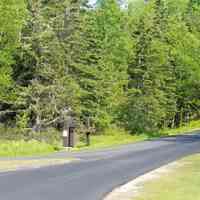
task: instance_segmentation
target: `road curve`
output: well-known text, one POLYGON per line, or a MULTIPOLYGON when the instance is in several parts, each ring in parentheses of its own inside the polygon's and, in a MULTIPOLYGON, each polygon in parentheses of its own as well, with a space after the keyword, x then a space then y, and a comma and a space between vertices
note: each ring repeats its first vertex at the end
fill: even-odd
POLYGON ((126 145, 113 149, 108 149, 99 151, 68 154, 69 153, 58 153, 55 157, 72 156, 82 159, 80 161, 73 163, 60 166, 53 166, 44 168, 20 171, 16 172, 0 173, 0 199, 3 200, 82 200, 102 200, 105 195, 116 187, 129 181, 149 171, 159 167, 187 155, 195 153, 200 153, 200 135, 196 134, 197 135, 186 135, 174 137, 169 137, 151 141, 147 141, 135 144, 126 145))

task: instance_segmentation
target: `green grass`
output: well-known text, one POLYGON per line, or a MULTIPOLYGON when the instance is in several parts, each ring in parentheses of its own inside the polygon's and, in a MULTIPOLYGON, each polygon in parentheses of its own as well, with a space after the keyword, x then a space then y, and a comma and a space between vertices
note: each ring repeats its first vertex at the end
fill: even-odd
POLYGON ((200 130, 200 120, 195 120, 197 121, 192 121, 189 123, 182 126, 178 128, 172 129, 166 129, 161 131, 160 134, 163 135, 176 135, 186 133, 190 133, 191 131, 200 130))
MULTIPOLYGON (((73 151, 88 150, 92 150, 104 148, 109 147, 116 147, 120 145, 125 144, 133 143, 146 140, 148 139, 155 138, 165 135, 174 135, 179 134, 184 132, 188 132, 196 129, 200 129, 200 120, 198 121, 194 121, 189 124, 177 129, 171 129, 163 130, 157 133, 150 135, 146 134, 134 135, 129 134, 125 131, 123 129, 111 128, 113 129, 108 129, 104 134, 100 135, 92 135, 91 138, 91 144, 90 146, 86 146, 85 141, 81 140, 73 150, 73 151)), ((30 141, 26 142, 22 140, 20 141, 12 141, 0 140, 0 157, 9 157, 26 156, 39 155, 43 155, 54 152, 61 149, 58 145, 50 145, 46 143, 41 143, 35 140, 30 141)))
POLYGON ((200 130, 200 120, 196 121, 193 121, 179 128, 173 129, 166 129, 156 133, 150 134, 142 134, 138 135, 130 134, 123 130, 124 129, 120 129, 112 128, 114 129, 109 129, 102 135, 91 135, 91 144, 90 146, 86 146, 85 141, 82 141, 77 144, 76 148, 74 148, 74 151, 87 150, 102 149, 100 148, 113 147, 118 146, 122 144, 126 144, 133 143, 146 140, 149 139, 158 138, 162 136, 178 135, 179 134, 188 133, 195 130, 200 130))
POLYGON ((92 135, 91 138, 91 145, 87 147, 84 141, 79 142, 77 146, 73 149, 76 151, 81 150, 93 149, 91 150, 97 149, 109 147, 113 147, 118 146, 123 144, 127 144, 136 142, 141 141, 148 139, 148 136, 144 134, 138 135, 133 135, 129 134, 125 131, 122 129, 117 129, 113 128, 115 129, 110 129, 105 132, 105 134, 101 135, 92 135))
POLYGON ((20 141, 8 141, 2 140, 4 141, 0 141, 0 157, 8 157, 25 156, 40 155, 44 155, 49 153, 54 152, 59 149, 59 147, 47 144, 48 143, 42 143, 35 140, 28 141, 26 142, 22 140, 20 141))
POLYGON ((136 197, 135 196, 134 200, 200 200, 200 154, 199 154, 187 158, 180 161, 180 165, 174 169, 170 170, 168 173, 157 179, 149 181, 144 184, 140 194, 136 197))

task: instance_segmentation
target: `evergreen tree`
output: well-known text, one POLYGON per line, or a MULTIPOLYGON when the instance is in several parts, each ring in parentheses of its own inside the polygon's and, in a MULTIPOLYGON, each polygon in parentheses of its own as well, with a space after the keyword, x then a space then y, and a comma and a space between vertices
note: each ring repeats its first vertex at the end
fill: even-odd
POLYGON ((145 6, 143 12, 139 16, 138 20, 134 20, 136 24, 133 25, 132 35, 134 43, 133 56, 130 61, 129 68, 130 79, 129 84, 129 90, 128 94, 129 96, 127 112, 124 120, 129 121, 128 126, 133 130, 138 132, 151 131, 161 126, 169 116, 168 111, 174 112, 175 107, 173 81, 174 77, 169 64, 168 58, 169 48, 165 41, 166 21, 167 19, 165 7, 161 1, 153 1, 145 6))
POLYGON ((101 1, 101 4, 94 10, 88 10, 86 14, 85 23, 87 27, 83 33, 84 49, 84 55, 82 58, 81 72, 78 76, 80 80, 80 84, 83 91, 82 101, 83 105, 83 114, 91 116, 96 126, 96 127, 100 129, 108 127, 114 120, 117 116, 118 110, 124 96, 124 89, 127 83, 127 60, 129 52, 129 38, 126 31, 125 20, 125 16, 116 0, 110 0, 108 1, 101 1))
POLYGON ((15 104, 16 96, 14 89, 15 85, 15 84, 12 78, 12 69, 11 65, 14 63, 13 55, 20 42, 21 30, 24 23, 24 19, 26 14, 25 3, 23 0, 17 0, 14 2, 10 0, 2 0, 0 3, 0 110, 2 110, 2 114, 9 112, 10 108, 15 104))
POLYGON ((24 35, 29 34, 25 43, 30 47, 29 51, 32 55, 32 62, 31 63, 34 67, 34 73, 30 82, 26 88, 26 92, 21 94, 25 96, 26 103, 24 112, 31 118, 30 125, 35 130, 40 130, 43 128, 61 123, 66 114, 66 111, 72 109, 76 114, 77 108, 77 104, 79 96, 79 88, 75 81, 69 72, 69 66, 72 61, 66 58, 71 56, 65 54, 71 51, 66 52, 67 47, 65 46, 65 42, 63 38, 67 28, 70 29, 70 27, 65 27, 65 23, 64 23, 66 11, 70 5, 68 2, 64 1, 54 2, 33 1, 29 0, 29 6, 30 20, 27 27, 31 29, 24 35))
POLYGON ((178 126, 192 119, 199 118, 200 100, 200 72, 199 68, 200 62, 199 52, 200 48, 200 4, 198 0, 155 0, 147 1, 135 0, 129 3, 128 9, 125 5, 127 1, 117 0, 99 0, 95 5, 91 6, 88 0, 57 0, 53 1, 35 0, 18 0, 14 2, 10 0, 1 0, 0 5, 0 118, 1 122, 12 120, 18 127, 40 130, 50 127, 58 127, 69 112, 83 121, 90 116, 98 131, 102 130, 114 123, 125 127, 134 132, 151 132, 161 128, 178 126))

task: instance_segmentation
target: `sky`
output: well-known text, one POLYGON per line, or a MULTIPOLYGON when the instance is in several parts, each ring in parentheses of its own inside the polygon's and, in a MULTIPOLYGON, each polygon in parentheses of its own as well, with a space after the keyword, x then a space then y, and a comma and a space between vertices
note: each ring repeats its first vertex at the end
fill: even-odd
POLYGON ((89 0, 90 4, 94 4, 96 1, 97 0, 89 0))
POLYGON ((95 4, 97 0, 89 0, 89 3, 93 5, 94 4, 95 4))

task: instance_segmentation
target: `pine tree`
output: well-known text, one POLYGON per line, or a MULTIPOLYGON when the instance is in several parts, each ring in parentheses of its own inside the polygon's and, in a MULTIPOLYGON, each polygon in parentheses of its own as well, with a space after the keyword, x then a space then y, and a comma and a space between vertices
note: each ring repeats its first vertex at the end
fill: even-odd
POLYGON ((108 1, 101 1, 101 4, 94 10, 87 10, 86 14, 85 23, 86 28, 83 32, 83 39, 84 43, 83 48, 84 56, 80 59, 82 59, 80 67, 80 73, 78 76, 80 79, 80 84, 83 91, 82 101, 83 109, 83 115, 90 116, 98 129, 102 129, 108 127, 114 120, 116 118, 119 106, 124 96, 124 90, 123 90, 127 83, 127 59, 129 52, 129 38, 127 32, 125 32, 126 28, 124 18, 125 20, 125 16, 116 0, 110 0, 108 1))
POLYGON ((18 0, 14 2, 10 0, 2 0, 0 3, 0 110, 3 110, 2 113, 10 112, 8 111, 10 110, 4 111, 9 108, 12 107, 14 103, 15 105, 16 95, 14 90, 15 84, 12 78, 12 68, 11 66, 14 62, 13 55, 17 48, 19 44, 20 40, 21 30, 24 23, 25 15, 26 15, 25 2, 22 0, 18 0))
POLYGON ((163 2, 155 0, 145 6, 143 12, 141 13, 133 26, 132 35, 134 43, 133 56, 130 61, 129 68, 130 79, 129 84, 129 96, 127 112, 124 119, 129 122, 128 127, 132 130, 138 132, 151 131, 167 124, 175 110, 175 90, 173 82, 174 78, 172 70, 168 59, 169 49, 165 36, 166 30, 167 14, 163 2))
POLYGON ((199 26, 200 12, 200 2, 197 0, 192 0, 188 2, 184 11, 184 21, 185 29, 187 29, 187 34, 184 34, 181 39, 183 40, 184 46, 184 51, 185 49, 183 60, 182 58, 184 69, 182 69, 182 74, 185 76, 177 77, 179 81, 178 87, 179 95, 179 113, 176 115, 181 124, 181 122, 186 122, 190 120, 199 116, 199 112, 200 104, 199 100, 200 94, 199 88, 200 84, 199 79, 200 75, 199 64, 200 64, 199 59, 199 54, 198 54, 200 47, 200 31, 199 26), (181 78, 181 84, 179 83, 181 78))
POLYGON ((65 27, 64 23, 66 10, 70 5, 65 2, 67 1, 54 2, 33 1, 29 0, 29 7, 30 19, 28 26, 30 31, 28 31, 29 36, 25 43, 31 48, 29 51, 33 56, 32 58, 33 62, 31 63, 34 67, 34 73, 30 82, 26 88, 26 92, 21 94, 25 96, 25 109, 23 112, 27 113, 31 120, 29 122, 31 127, 35 130, 39 131, 44 128, 62 123, 64 116, 67 110, 72 110, 75 114, 78 108, 77 104, 79 96, 79 88, 72 76, 69 72, 71 60, 69 55, 66 55, 71 51, 65 46, 66 42, 63 37, 67 28, 70 29, 70 27, 65 27))

